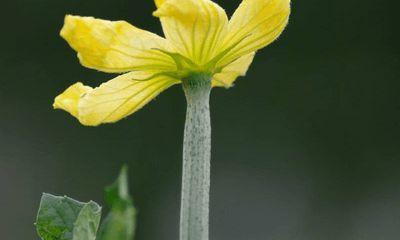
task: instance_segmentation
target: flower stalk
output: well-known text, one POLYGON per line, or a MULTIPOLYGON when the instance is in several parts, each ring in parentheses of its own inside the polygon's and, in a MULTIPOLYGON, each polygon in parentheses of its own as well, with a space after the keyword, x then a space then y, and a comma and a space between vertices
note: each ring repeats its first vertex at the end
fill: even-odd
POLYGON ((203 74, 197 74, 189 77, 183 80, 183 88, 186 96, 187 106, 186 120, 184 132, 183 155, 183 168, 181 202, 180 235, 180 240, 208 240, 209 236, 209 202, 210 180, 211 135, 211 129, 209 103, 211 88, 211 76, 203 74))

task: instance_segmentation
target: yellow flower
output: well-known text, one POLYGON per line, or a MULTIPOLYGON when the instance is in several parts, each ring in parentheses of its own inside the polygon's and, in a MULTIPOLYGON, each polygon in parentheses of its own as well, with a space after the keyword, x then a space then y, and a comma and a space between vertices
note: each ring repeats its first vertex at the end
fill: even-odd
POLYGON ((230 87, 238 76, 244 76, 253 60, 256 51, 270 44, 281 34, 287 24, 290 12, 290 0, 243 0, 229 21, 224 10, 218 5, 210 0, 154 0, 158 9, 152 14, 160 19, 164 32, 165 38, 135 27, 124 21, 110 21, 87 17, 67 15, 60 34, 78 54, 78 58, 83 66, 105 72, 123 74, 93 89, 78 83, 73 85, 55 99, 54 107, 68 111, 84 125, 95 126, 104 123, 110 123, 115 122, 137 111, 163 91, 176 84, 180 84, 182 80, 194 74, 205 74, 212 77, 212 87, 230 87))

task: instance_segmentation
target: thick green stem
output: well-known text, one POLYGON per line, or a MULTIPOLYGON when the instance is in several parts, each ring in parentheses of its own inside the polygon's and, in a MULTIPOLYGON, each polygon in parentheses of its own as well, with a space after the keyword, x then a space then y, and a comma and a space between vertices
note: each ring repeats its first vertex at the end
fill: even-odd
POLYGON ((211 85, 210 77, 206 75, 196 75, 183 80, 183 87, 185 92, 187 103, 186 123, 185 124, 183 150, 183 171, 182 184, 181 207, 180 232, 180 240, 208 240, 209 236, 209 201, 210 179, 211 131, 209 104, 211 85))

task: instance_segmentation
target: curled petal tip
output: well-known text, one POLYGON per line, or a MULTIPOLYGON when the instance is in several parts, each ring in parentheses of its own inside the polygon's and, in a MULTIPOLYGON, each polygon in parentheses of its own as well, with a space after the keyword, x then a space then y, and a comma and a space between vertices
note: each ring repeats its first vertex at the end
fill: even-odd
POLYGON ((78 110, 78 105, 81 98, 87 93, 92 90, 92 88, 84 85, 82 83, 78 82, 71 86, 67 89, 61 94, 56 97, 53 104, 53 108, 56 109, 60 109, 68 112, 73 116, 77 118, 78 118, 79 115, 78 110))
POLYGON ((68 34, 74 27, 73 27, 76 23, 76 17, 72 15, 68 14, 64 16, 64 24, 60 32, 60 36, 64 38, 66 38, 66 37, 68 34))

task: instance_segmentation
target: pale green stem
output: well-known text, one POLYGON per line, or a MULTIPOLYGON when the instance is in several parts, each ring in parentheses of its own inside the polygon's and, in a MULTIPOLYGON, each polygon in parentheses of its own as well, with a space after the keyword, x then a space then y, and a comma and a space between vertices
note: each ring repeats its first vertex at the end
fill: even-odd
POLYGON ((211 131, 209 102, 211 87, 210 76, 204 75, 195 75, 183 80, 183 88, 185 92, 187 103, 186 123, 185 124, 183 150, 183 167, 181 205, 180 234, 180 240, 209 240, 209 202, 210 180, 211 135, 211 131))

